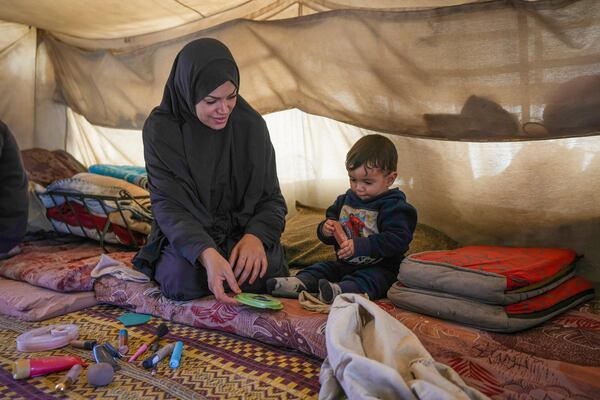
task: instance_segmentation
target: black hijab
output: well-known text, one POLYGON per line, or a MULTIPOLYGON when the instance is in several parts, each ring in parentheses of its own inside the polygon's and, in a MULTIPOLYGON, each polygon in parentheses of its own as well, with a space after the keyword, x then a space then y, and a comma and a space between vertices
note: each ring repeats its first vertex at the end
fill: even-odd
POLYGON ((240 95, 224 129, 215 130, 203 124, 196 115, 195 106, 200 100, 224 83, 230 81, 239 88, 239 70, 228 48, 216 39, 203 38, 187 44, 176 57, 159 106, 154 109, 146 121, 143 130, 144 151, 153 211, 155 221, 148 245, 139 252, 134 261, 142 259, 151 265, 156 261, 163 246, 168 242, 193 265, 201 252, 210 247, 217 248, 225 257, 244 233, 252 233, 261 239, 267 248, 278 244, 287 210, 277 180, 274 152, 264 120, 240 95))
POLYGON ((158 111, 171 115, 175 119, 195 124, 196 122, 201 124, 196 115, 195 105, 224 82, 231 81, 239 90, 239 72, 234 59, 228 48, 216 39, 204 38, 189 43, 182 49, 175 59, 170 75, 166 84, 161 104, 152 112, 150 119, 158 111))

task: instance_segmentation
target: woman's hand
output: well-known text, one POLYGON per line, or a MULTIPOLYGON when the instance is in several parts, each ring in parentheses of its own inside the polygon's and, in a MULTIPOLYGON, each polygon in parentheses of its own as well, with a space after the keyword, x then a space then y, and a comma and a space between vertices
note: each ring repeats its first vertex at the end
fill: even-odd
POLYGON ((230 265, 234 268, 235 277, 238 278, 237 283, 240 285, 246 281, 250 276, 249 284, 253 284, 257 277, 263 278, 267 270, 267 260, 266 255, 262 241, 254 235, 250 234, 245 234, 234 247, 229 258, 230 265))
POLYGON ((354 253, 354 243, 352 239, 348 239, 341 244, 337 254, 339 258, 344 259, 351 257, 354 253))
POLYGON ((226 259, 221 256, 215 248, 208 248, 202 252, 199 258, 200 263, 203 265, 207 272, 207 278, 209 290, 214 294, 216 299, 221 302, 231 304, 239 304, 236 300, 226 294, 224 290, 223 282, 226 281, 233 292, 237 294, 242 292, 236 282, 231 266, 226 259))
POLYGON ((327 219, 323 225, 322 224, 321 233, 326 237, 330 237, 334 235, 335 229, 335 221, 331 219, 327 219))

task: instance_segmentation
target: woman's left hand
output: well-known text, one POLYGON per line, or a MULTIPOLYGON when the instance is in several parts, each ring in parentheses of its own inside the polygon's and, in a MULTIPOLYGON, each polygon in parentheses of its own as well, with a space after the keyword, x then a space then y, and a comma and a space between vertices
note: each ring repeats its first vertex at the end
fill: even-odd
POLYGON ((250 277, 249 284, 253 284, 257 277, 263 278, 267 270, 267 260, 266 255, 262 241, 254 235, 250 234, 245 234, 234 247, 229 259, 230 264, 234 270, 235 277, 238 278, 237 283, 240 285, 250 277))

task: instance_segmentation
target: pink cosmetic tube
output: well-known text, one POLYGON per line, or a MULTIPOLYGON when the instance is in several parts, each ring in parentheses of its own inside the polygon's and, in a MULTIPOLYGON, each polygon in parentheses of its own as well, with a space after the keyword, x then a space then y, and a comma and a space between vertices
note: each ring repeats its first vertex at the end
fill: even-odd
POLYGON ((80 358, 75 356, 52 356, 52 357, 20 359, 13 363, 13 379, 22 379, 49 374, 49 373, 66 370, 77 364, 84 366, 88 365, 80 358))
POLYGON ((145 343, 129 358, 128 362, 130 363, 134 362, 137 358, 147 350, 149 344, 145 343))

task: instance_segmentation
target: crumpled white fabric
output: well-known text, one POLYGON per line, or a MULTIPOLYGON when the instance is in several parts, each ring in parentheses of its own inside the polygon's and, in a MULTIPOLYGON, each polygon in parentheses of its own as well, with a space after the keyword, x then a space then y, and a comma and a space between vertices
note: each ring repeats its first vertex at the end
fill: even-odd
POLYGON ((107 255, 102 254, 98 263, 91 272, 91 277, 95 279, 105 275, 111 275, 119 279, 136 282, 149 282, 150 278, 144 274, 127 266, 121 262, 114 259, 107 255))
POLYGON ((429 399, 442 400, 451 399, 470 400, 489 399, 484 394, 468 386, 452 368, 435 361, 413 333, 406 327, 374 303, 359 295, 346 293, 336 297, 330 311, 326 328, 326 342, 328 357, 322 365, 320 377, 321 387, 318 399, 429 399))

